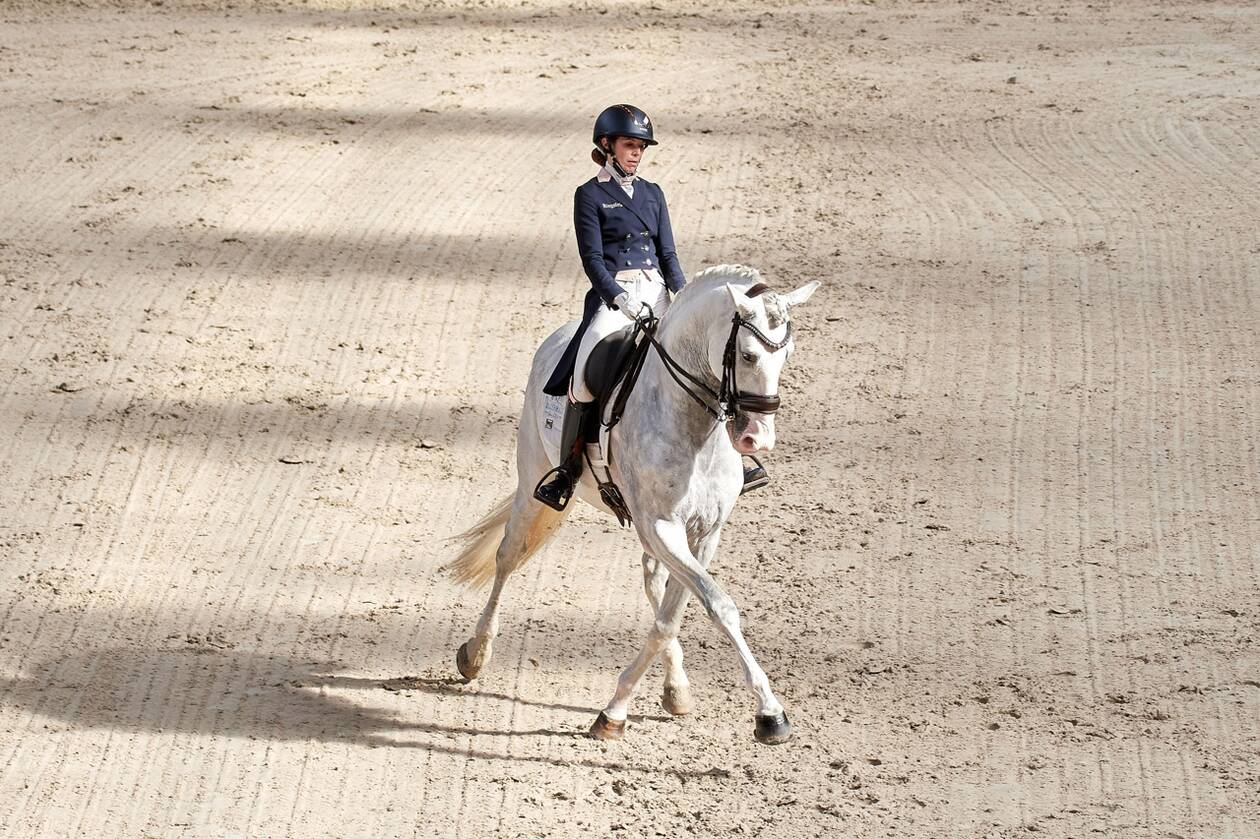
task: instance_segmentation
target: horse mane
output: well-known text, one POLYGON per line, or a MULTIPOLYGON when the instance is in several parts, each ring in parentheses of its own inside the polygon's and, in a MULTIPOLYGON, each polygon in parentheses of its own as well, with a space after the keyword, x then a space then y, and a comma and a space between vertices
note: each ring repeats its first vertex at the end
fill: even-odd
MULTIPOLYGON (((706 268, 696 273, 677 295, 675 303, 687 303, 715 289, 719 289, 728 283, 747 293, 753 287, 765 283, 762 275, 756 268, 740 264, 723 264, 706 268)), ((759 296, 764 303, 769 326, 774 327, 787 320, 787 314, 778 297, 771 289, 759 296)))
POLYGON ((709 267, 697 272, 678 294, 679 299, 688 294, 695 295, 729 283, 745 290, 763 280, 759 270, 752 267, 739 264, 724 264, 709 267))

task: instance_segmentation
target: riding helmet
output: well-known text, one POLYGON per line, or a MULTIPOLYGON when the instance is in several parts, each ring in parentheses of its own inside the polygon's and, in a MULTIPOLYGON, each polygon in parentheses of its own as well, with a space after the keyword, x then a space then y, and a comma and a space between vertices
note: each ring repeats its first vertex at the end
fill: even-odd
POLYGON ((593 141, 598 147, 601 137, 627 136, 644 140, 649 145, 656 145, 657 141, 653 140, 653 130, 651 122, 645 112, 638 108, 627 104, 617 104, 604 109, 598 116, 594 126, 593 141))

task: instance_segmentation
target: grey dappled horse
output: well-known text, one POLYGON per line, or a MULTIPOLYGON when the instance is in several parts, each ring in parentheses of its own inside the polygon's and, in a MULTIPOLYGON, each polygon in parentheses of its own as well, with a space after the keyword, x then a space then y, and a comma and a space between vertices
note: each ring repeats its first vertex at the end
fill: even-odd
MULTIPOLYGON (((721 530, 739 496, 743 479, 741 453, 771 450, 775 439, 774 423, 780 373, 793 348, 790 311, 807 300, 819 285, 816 281, 784 294, 766 289, 756 269, 725 264, 701 271, 680 291, 658 323, 656 348, 649 350, 620 422, 611 430, 612 477, 621 490, 642 548, 645 589, 656 619, 639 656, 621 673, 614 696, 592 726, 591 735, 610 740, 623 735, 629 703, 644 672, 660 654, 664 656, 666 671, 662 705, 670 714, 683 715, 691 709, 690 689, 677 636, 688 599, 694 595, 737 650, 747 684, 756 699, 756 739, 779 744, 791 736, 786 714, 744 639, 737 607, 707 569, 717 551, 721 530), (675 374, 665 367, 672 358, 675 374)), ((575 329, 576 321, 549 335, 535 354, 526 390, 517 443, 517 489, 460 537, 466 547, 446 568, 456 580, 477 585, 494 582, 472 638, 460 647, 456 662, 463 677, 473 680, 490 659, 498 625, 499 604, 506 578, 554 535, 565 516, 532 498, 537 479, 553 466, 544 448, 539 425, 543 410, 543 386, 575 329)), ((601 499, 590 467, 583 470, 575 495, 600 510, 612 513, 601 499)))

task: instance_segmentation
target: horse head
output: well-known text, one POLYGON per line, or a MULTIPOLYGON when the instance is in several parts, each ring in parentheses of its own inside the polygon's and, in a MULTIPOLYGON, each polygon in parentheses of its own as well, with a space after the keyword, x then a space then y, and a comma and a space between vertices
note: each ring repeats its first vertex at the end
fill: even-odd
POLYGON ((710 368, 721 382, 728 415, 726 429, 734 448, 742 454, 771 450, 775 442, 774 415, 779 406, 778 391, 781 372, 794 347, 791 326, 791 309, 807 301, 821 283, 813 281, 790 292, 775 292, 759 282, 745 290, 730 283, 724 284, 732 306, 730 317, 710 329, 708 350, 710 368))

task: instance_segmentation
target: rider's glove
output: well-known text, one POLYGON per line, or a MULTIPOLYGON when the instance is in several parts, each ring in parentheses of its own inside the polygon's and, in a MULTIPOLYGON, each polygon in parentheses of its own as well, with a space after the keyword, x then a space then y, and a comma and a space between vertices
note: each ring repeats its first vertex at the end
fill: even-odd
POLYGON ((647 314, 641 310, 645 308, 643 302, 630 292, 623 292, 614 299, 614 303, 616 307, 623 315, 634 321, 641 314, 647 314))

